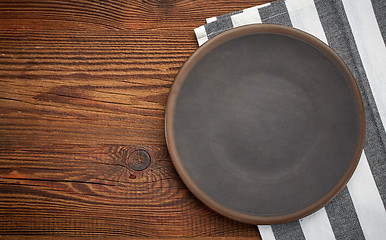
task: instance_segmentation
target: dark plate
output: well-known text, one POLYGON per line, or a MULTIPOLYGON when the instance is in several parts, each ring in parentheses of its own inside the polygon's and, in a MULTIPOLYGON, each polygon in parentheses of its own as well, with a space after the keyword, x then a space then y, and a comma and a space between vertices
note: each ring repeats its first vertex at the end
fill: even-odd
POLYGON ((344 187, 355 169, 363 147, 365 128, 364 110, 361 96, 355 81, 348 68, 335 52, 322 42, 309 34, 285 26, 257 24, 238 28, 226 32, 210 40, 196 51, 187 61, 178 73, 169 95, 166 112, 166 136, 169 152, 175 167, 187 187, 204 203, 219 213, 236 220, 253 224, 274 224, 288 222, 308 215, 324 206, 344 187))

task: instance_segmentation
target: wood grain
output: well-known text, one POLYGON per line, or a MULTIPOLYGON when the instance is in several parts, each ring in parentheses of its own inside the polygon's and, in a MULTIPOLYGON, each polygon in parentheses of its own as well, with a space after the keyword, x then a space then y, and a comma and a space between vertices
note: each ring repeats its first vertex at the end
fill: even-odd
POLYGON ((175 76, 184 62, 198 47, 192 30, 205 22, 205 18, 223 14, 260 4, 266 1, 165 0, 117 1, 9 1, 0 1, 0 231, 1 239, 22 239, 38 237, 65 239, 72 236, 123 239, 128 237, 149 238, 181 238, 194 237, 201 239, 259 239, 257 227, 239 223, 221 216, 207 208, 188 191, 176 173, 167 152, 164 134, 164 115, 166 99, 175 76), (143 149, 149 153, 151 160, 150 166, 143 171, 133 171, 128 164, 128 155, 138 149, 143 149))
MULTIPOLYGON (((49 240, 53 239, 58 240, 75 240, 79 239, 86 240, 92 240, 96 239, 101 240, 121 240, 134 239, 130 237, 120 236, 108 236, 88 237, 62 237, 54 236, 56 237, 48 236, 41 236, 41 235, 37 238, 40 240, 49 240)), ((241 240, 239 239, 248 240, 256 239, 256 237, 218 237, 185 237, 183 238, 173 238, 171 239, 185 240, 241 240)), ((0 236, 0 240, 15 240, 22 239, 26 240, 35 239, 38 237, 34 236, 24 236, 2 235, 4 236, 0 236)), ((169 239, 171 238, 149 238, 145 237, 147 238, 135 238, 137 240, 152 240, 169 239)))
POLYGON ((265 3, 270 1, 256 0, 258 1, 245 1, 241 0, 235 1, 217 0, 145 0, 139 1, 113 0, 66 0, 21 0, 17 1, 11 0, 2 0, 0 3, 0 9, 3 10, 0 19, 0 29, 20 29, 24 30, 29 29, 39 29, 46 30, 51 29, 76 30, 98 30, 111 29, 116 30, 149 29, 155 30, 160 29, 176 29, 190 32, 196 27, 205 23, 205 18, 216 16, 243 9, 265 3))

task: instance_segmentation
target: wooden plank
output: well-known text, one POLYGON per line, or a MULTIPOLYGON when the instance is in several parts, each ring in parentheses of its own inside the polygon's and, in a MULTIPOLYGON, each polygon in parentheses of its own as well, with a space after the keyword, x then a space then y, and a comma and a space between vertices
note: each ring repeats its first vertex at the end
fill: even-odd
POLYGON ((0 110, 2 114, 0 134, 0 141, 8 145, 16 144, 31 145, 50 143, 51 144, 119 144, 123 142, 164 144, 164 112, 167 95, 177 72, 187 58, 197 47, 193 35, 184 31, 159 31, 137 30, 135 31, 94 31, 90 32, 32 31, 12 31, 1 34, 0 87, 0 110))
MULTIPOLYGON (((115 236, 107 236, 109 237, 104 236, 95 238, 96 237, 69 237, 47 236, 39 236, 38 238, 41 240, 49 240, 53 239, 58 240, 75 240, 79 239, 84 240, 96 240, 94 239, 103 240, 125 240, 129 239, 142 240, 160 240, 164 239, 183 240, 240 240, 240 237, 199 237, 179 238, 181 237, 173 238, 135 238, 131 237, 115 236)), ((33 239, 37 239, 37 237, 35 236, 19 236, 7 235, 5 236, 0 236, 0 240, 2 239, 7 240, 16 240, 21 239, 26 240, 33 239)), ((256 239, 256 237, 242 237, 243 240, 249 240, 256 239)))
POLYGON ((0 2, 0 11, 2 10, 0 17, 0 29, 25 30, 29 29, 42 30, 52 29, 73 30, 87 30, 114 29, 118 30, 139 29, 182 29, 189 31, 198 26, 205 23, 205 18, 216 16, 243 9, 265 3, 270 1, 264 0, 250 1, 240 0, 236 1, 216 0, 162 0, 127 1, 123 0, 107 1, 89 1, 85 0, 71 1, 39 0, 21 0, 17 1, 9 0, 4 0, 0 2))
POLYGON ((256 226, 242 224, 223 217, 207 208, 188 191, 176 173, 167 152, 164 134, 164 111, 168 92, 179 69, 185 61, 198 47, 192 30, 205 22, 205 18, 257 5, 265 1, 159 1, 13 1, 0 1, 0 239, 24 239, 40 237, 63 239, 70 237, 86 237, 102 239, 126 239, 130 237, 159 239, 170 238, 185 239, 189 237, 200 239, 260 239, 256 226), (130 166, 130 153, 142 148, 151 156, 150 166, 142 171, 135 171, 130 166))
POLYGON ((146 237, 165 236, 169 237, 208 236, 257 236, 256 227, 235 222, 225 218, 210 210, 200 202, 188 191, 175 172, 167 153, 165 146, 151 145, 143 148, 151 155, 151 165, 143 171, 133 171, 127 163, 127 157, 139 146, 99 146, 95 147, 75 145, 48 145, 43 147, 14 147, 1 149, 0 168, 0 234, 22 233, 27 234, 58 234, 75 236, 126 235, 140 237, 146 237))

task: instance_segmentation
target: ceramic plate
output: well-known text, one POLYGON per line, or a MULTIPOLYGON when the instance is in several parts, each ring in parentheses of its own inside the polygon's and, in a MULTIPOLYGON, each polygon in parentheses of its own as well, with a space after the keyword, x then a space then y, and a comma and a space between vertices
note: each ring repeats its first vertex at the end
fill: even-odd
POLYGON ((168 97, 166 113, 166 136, 169 152, 174 165, 185 184, 202 202, 219 213, 239 221, 254 224, 274 224, 288 222, 308 215, 324 206, 344 187, 355 169, 363 147, 365 128, 364 110, 361 96, 355 81, 348 68, 336 53, 320 40, 299 30, 278 25, 258 24, 233 29, 214 37, 197 50, 180 69, 168 97))

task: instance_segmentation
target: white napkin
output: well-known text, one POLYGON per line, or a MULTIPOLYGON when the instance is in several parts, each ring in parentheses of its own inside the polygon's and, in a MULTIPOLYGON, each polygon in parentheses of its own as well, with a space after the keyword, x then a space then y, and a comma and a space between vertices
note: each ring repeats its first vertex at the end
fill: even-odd
POLYGON ((300 220, 285 224, 275 225, 258 225, 263 240, 300 239, 314 240, 331 239, 358 239, 377 240, 386 239, 386 134, 384 126, 386 122, 386 49, 385 45, 386 31, 386 0, 279 0, 277 1, 221 16, 209 18, 206 24, 195 29, 198 44, 202 45, 209 39, 226 30, 247 24, 258 23, 274 23, 294 27, 314 35, 327 44, 339 54, 349 67, 357 81, 361 91, 366 112, 366 121, 367 129, 364 149, 358 166, 350 181, 340 194, 322 209, 300 220))

